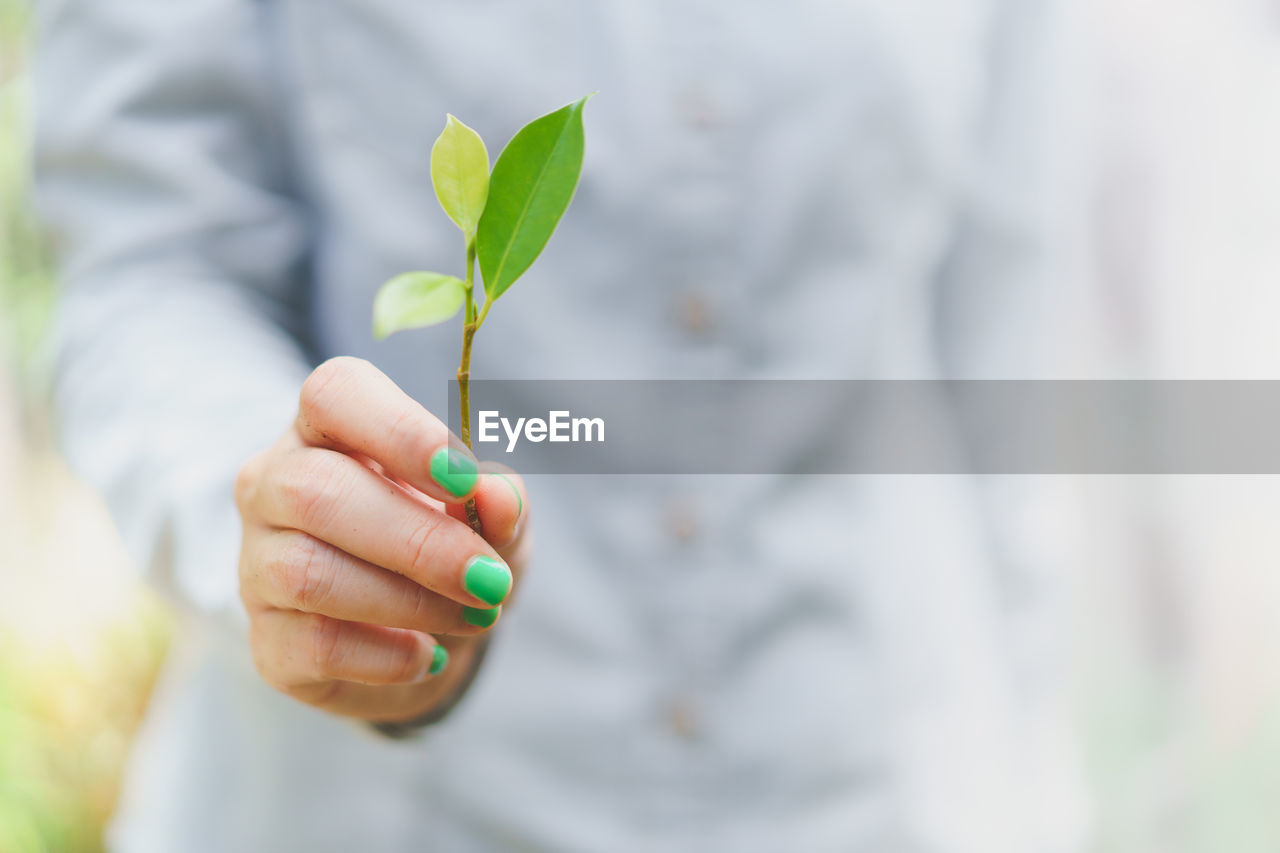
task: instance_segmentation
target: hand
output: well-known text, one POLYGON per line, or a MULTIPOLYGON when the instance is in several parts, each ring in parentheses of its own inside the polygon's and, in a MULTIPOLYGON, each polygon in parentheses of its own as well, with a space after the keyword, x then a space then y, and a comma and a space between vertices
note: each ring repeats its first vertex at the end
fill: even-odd
POLYGON ((477 470, 466 449, 450 449, 449 429, 367 361, 338 357, 320 365, 302 385, 297 420, 272 447, 247 460, 236 479, 236 499, 244 527, 239 568, 241 596, 250 619, 250 641, 257 670, 270 685, 303 702, 342 715, 373 721, 400 721, 430 713, 467 682, 482 635, 496 620, 527 559, 529 503, 521 479, 513 473, 477 470), (464 501, 474 497, 485 537, 478 536, 465 522, 464 501))

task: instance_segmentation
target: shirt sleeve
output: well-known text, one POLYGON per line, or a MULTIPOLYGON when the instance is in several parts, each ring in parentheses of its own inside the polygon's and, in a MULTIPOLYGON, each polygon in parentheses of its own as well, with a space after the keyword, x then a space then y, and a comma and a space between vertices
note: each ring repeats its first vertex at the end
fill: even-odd
POLYGON ((270 51, 271 5, 260 0, 186 0, 175 4, 134 0, 50 0, 37 5, 37 46, 34 66, 37 200, 55 250, 63 293, 54 331, 54 392, 64 453, 77 474, 104 495, 136 566, 179 600, 205 610, 239 612, 236 573, 240 532, 231 489, 241 462, 280 435, 295 410, 297 391, 310 366, 300 334, 308 228, 290 179, 277 76, 270 51))

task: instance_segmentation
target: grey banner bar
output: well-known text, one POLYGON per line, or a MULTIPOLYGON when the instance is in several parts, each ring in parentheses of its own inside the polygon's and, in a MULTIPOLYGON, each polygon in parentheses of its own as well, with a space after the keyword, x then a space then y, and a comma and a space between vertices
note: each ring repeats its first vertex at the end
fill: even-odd
MULTIPOLYGON (((502 462, 529 474, 962 474, 1280 474, 1280 381, 1133 381, 617 380, 476 380, 471 383, 472 435, 476 456, 502 462)), ((450 386, 450 426, 458 433, 457 382, 450 386)))

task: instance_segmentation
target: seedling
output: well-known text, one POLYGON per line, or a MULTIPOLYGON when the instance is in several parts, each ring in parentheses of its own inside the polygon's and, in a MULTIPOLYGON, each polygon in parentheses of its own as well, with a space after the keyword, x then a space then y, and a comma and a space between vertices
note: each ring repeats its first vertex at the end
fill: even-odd
MULTIPOLYGON (((373 309, 373 335, 380 340, 397 331, 441 324, 463 310, 463 329, 460 362, 457 373, 461 440, 471 450, 469 379, 473 341, 496 300, 533 264, 550 238, 572 198, 580 176, 584 147, 582 112, 590 95, 533 121, 521 128, 504 148, 490 172, 487 149, 478 133, 451 115, 431 151, 430 170, 435 193, 446 214, 463 233, 465 245, 465 278, 427 271, 404 272, 382 285, 375 298, 373 309), (478 258, 485 300, 479 304, 474 285, 474 269, 478 258)), ((466 517, 471 527, 480 533, 480 523, 474 501, 466 502, 466 517)))

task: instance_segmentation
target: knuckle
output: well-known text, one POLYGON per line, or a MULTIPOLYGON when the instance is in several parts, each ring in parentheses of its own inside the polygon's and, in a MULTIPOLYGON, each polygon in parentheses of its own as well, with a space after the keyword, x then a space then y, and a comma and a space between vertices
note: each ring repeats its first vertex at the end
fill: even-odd
POLYGON ((425 625, 431 620, 435 595, 425 588, 415 583, 409 583, 405 593, 405 608, 409 616, 409 624, 415 626, 425 625))
POLYGON ((399 683, 407 683, 416 681, 421 673, 423 667, 424 653, 424 642, 419 638, 411 637, 412 642, 395 643, 390 652, 392 657, 389 663, 389 675, 392 682, 399 683))
POLYGON ((282 467, 278 484, 285 509, 291 518, 306 528, 322 521, 324 508, 330 503, 328 498, 336 489, 340 489, 341 461, 337 454, 322 451, 303 448, 291 452, 289 463, 282 467))
POLYGON ((235 478, 233 492, 236 505, 242 515, 246 513, 253 500, 260 474, 262 454, 255 454, 245 461, 238 470, 235 478))
POLYGON ((285 600, 298 610, 313 611, 324 605, 331 597, 335 581, 333 560, 327 558, 324 551, 315 539, 305 534, 299 534, 282 551, 272 565, 270 575, 278 590, 282 592, 285 600))
POLYGON ((433 440, 422 413, 414 404, 404 405, 389 425, 387 434, 390 445, 409 459, 421 460, 422 464, 426 465, 429 454, 433 449, 433 440))
POLYGON ((413 569, 417 577, 430 576, 433 567, 438 558, 439 548, 437 534, 442 523, 438 517, 426 516, 408 532, 405 546, 409 564, 413 569))
POLYGON ((341 621, 318 615, 311 617, 311 626, 309 632, 312 661, 316 674, 325 678, 330 677, 338 668, 342 658, 341 642, 343 627, 341 621))
POLYGON ((362 359, 349 356, 339 356, 327 360, 316 367, 303 383, 300 393, 299 404, 300 412, 309 417, 313 415, 323 415, 332 405, 335 397, 340 396, 342 389, 356 376, 370 367, 370 363, 362 359))

